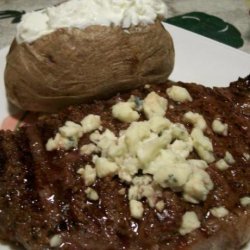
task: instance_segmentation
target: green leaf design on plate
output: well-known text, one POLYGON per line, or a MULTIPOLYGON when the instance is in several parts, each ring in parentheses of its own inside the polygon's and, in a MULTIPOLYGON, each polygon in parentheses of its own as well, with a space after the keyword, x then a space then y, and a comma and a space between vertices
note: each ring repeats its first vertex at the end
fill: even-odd
POLYGON ((239 48, 243 46, 244 42, 239 31, 232 24, 225 22, 220 18, 205 13, 199 12, 192 12, 185 14, 163 20, 168 23, 188 30, 199 34, 218 41, 236 48, 239 48))

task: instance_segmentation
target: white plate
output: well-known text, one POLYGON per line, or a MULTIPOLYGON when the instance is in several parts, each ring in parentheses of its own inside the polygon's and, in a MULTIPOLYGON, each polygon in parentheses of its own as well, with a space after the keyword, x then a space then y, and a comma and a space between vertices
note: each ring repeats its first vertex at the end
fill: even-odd
MULTIPOLYGON (((175 81, 194 82, 203 84, 207 86, 226 86, 231 82, 236 80, 240 77, 246 77, 250 72, 250 55, 241 51, 222 44, 196 34, 168 24, 164 24, 173 37, 175 46, 176 58, 175 68, 170 78, 175 81)), ((4 83, 3 79, 5 63, 5 57, 9 48, 7 48, 0 50, 0 121, 2 121, 5 117, 9 115, 8 107, 5 95, 4 83)), ((0 250, 6 250, 11 248, 0 245, 0 250)), ((250 244, 244 249, 246 250, 250 250, 250 244)))

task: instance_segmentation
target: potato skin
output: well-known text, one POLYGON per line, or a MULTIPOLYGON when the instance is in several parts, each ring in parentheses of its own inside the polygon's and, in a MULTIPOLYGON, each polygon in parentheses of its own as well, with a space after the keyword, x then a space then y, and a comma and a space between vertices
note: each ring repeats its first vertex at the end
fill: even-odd
POLYGON ((70 104, 76 104, 90 101, 94 99, 109 97, 115 93, 147 84, 157 84, 166 81, 173 69, 174 63, 174 48, 172 39, 159 20, 150 25, 133 27, 125 31, 118 27, 92 26, 82 30, 75 28, 64 28, 42 37, 30 44, 26 43, 18 44, 14 40, 7 57, 7 63, 5 71, 5 81, 7 96, 10 101, 18 107, 24 110, 50 112, 56 111, 70 104))

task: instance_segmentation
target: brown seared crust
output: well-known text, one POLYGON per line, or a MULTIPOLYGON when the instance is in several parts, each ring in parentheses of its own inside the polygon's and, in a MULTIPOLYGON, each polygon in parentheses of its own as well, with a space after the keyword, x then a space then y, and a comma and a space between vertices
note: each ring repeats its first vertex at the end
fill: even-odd
MULTIPOLYGON (((166 116, 174 122, 180 122, 184 113, 190 111, 199 112, 205 117, 208 127, 206 134, 212 138, 216 159, 222 158, 227 150, 234 156, 236 163, 228 170, 221 172, 212 164, 207 169, 214 183, 215 187, 204 202, 196 205, 185 202, 180 195, 169 190, 164 190, 163 199, 166 205, 164 211, 160 213, 144 204, 145 212, 142 221, 131 219, 129 211, 127 196, 119 195, 118 190, 127 186, 119 181, 117 177, 97 180, 94 186, 98 193, 100 198, 99 202, 91 202, 86 199, 84 182, 76 172, 78 168, 90 162, 92 157, 86 156, 80 156, 77 150, 47 152, 44 146, 48 139, 56 134, 58 128, 68 120, 78 122, 87 114, 92 113, 100 115, 104 126, 110 129, 116 133, 127 125, 113 119, 110 113, 110 108, 117 100, 126 99, 132 94, 142 98, 153 90, 164 96, 166 88, 173 84, 169 82, 160 86, 153 86, 149 89, 142 88, 116 96, 111 99, 87 105, 72 106, 60 113, 43 117, 34 125, 24 127, 15 132, 0 132, 0 237, 9 242, 14 242, 32 250, 50 249, 49 240, 54 234, 61 234, 64 243, 60 249, 138 249, 190 250, 221 249, 225 250, 240 249, 250 238, 250 209, 241 207, 239 200, 242 196, 250 196, 250 163, 241 155, 250 149, 249 127, 250 123, 249 108, 250 104, 249 91, 250 79, 245 78, 233 83, 227 88, 210 89, 200 85, 180 83, 178 85, 186 87, 195 101, 189 103, 179 104, 169 100, 169 105, 173 105, 174 109, 168 109, 166 116), (178 232, 182 216, 187 211, 195 211, 202 223, 200 228, 185 236, 181 236, 178 232), (218 116, 229 125, 229 135, 225 137, 216 135, 211 129, 212 121, 218 116), (225 206, 230 212, 228 216, 220 219, 211 215, 209 209, 218 206, 225 206)), ((88 134, 81 139, 79 146, 89 142, 88 134)), ((185 124, 189 130, 190 125, 185 124)))
POLYGON ((18 44, 14 41, 7 57, 7 63, 5 73, 5 82, 7 95, 9 100, 18 107, 24 110, 50 112, 54 112, 71 104, 77 104, 92 101, 93 97, 98 98, 109 97, 119 91, 131 89, 147 84, 164 83, 172 71, 174 64, 174 48, 172 39, 159 20, 153 24, 147 25, 141 25, 125 30, 119 27, 91 26, 83 30, 75 28, 69 29, 64 28, 42 37, 30 44, 26 43, 18 44))

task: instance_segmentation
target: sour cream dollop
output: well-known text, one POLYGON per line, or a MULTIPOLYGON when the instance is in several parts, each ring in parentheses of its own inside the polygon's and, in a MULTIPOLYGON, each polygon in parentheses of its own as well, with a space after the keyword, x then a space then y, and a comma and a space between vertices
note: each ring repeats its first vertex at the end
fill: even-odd
POLYGON ((26 14, 22 17, 22 21, 18 24, 17 29, 16 39, 19 44, 25 42, 29 43, 34 41, 44 35, 51 33, 60 28, 74 28, 72 27, 83 29, 91 25, 112 26, 110 25, 120 26, 124 29, 141 24, 145 25, 153 23, 158 16, 165 17, 167 16, 167 8, 166 3, 162 0, 82 0, 71 0, 58 6, 48 8, 38 12, 31 12, 26 14))

